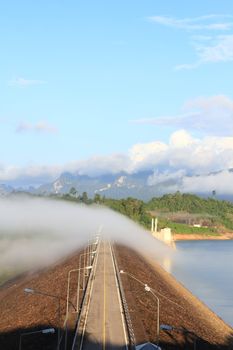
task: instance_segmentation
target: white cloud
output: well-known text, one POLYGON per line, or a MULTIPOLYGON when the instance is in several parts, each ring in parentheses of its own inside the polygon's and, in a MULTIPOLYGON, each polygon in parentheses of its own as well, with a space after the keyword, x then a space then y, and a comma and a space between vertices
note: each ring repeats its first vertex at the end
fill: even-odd
POLYGON ((193 46, 195 51, 198 58, 196 62, 189 64, 182 64, 175 66, 176 70, 189 69, 193 69, 198 67, 201 65, 208 63, 229 62, 233 62, 233 34, 229 35, 220 35, 212 37, 211 40, 207 41, 202 39, 196 40, 193 46))
POLYGON ((196 144, 197 142, 187 131, 183 130, 179 130, 171 135, 170 140, 170 146, 174 147, 175 149, 180 148, 182 149, 183 148, 191 146, 196 144))
POLYGON ((208 174, 199 176, 191 177, 187 177, 187 176, 182 179, 182 185, 178 187, 181 191, 186 192, 194 192, 210 193, 214 190, 215 190, 217 194, 224 194, 226 195, 233 194, 233 190, 232 186, 233 180, 233 172, 231 172, 226 170, 215 174, 208 174))
POLYGON ((213 45, 202 46, 204 45, 198 45, 196 49, 200 58, 200 61, 204 63, 207 62, 223 62, 232 61, 233 59, 233 35, 223 35, 221 36, 217 36, 217 37, 212 44, 213 45))
POLYGON ((28 132, 31 131, 39 133, 55 133, 57 132, 57 128, 54 126, 45 121, 40 121, 35 124, 30 123, 26 122, 22 122, 17 126, 16 131, 18 133, 28 132))
POLYGON ((134 172, 140 170, 147 170, 155 165, 161 163, 159 162, 163 162, 164 157, 168 149, 168 145, 159 141, 154 141, 156 142, 152 142, 144 144, 137 144, 132 147, 129 151, 128 154, 128 166, 126 170, 128 172, 134 172))
POLYGON ((148 185, 151 186, 158 185, 163 183, 164 184, 170 188, 174 186, 175 185, 177 189, 177 185, 181 180, 182 182, 183 177, 186 176, 186 171, 184 170, 179 170, 174 172, 164 171, 163 172, 155 171, 152 175, 148 177, 148 185))
POLYGON ((46 81, 43 80, 27 79, 21 77, 17 77, 17 78, 9 80, 8 83, 9 86, 20 87, 27 87, 31 86, 38 85, 46 84, 46 81))
POLYGON ((216 15, 213 14, 209 15, 190 18, 178 19, 173 17, 165 16, 154 16, 148 17, 149 20, 158 24, 174 28, 182 29, 190 31, 202 30, 206 30, 210 31, 214 30, 221 31, 225 31, 231 29, 233 26, 233 16, 227 15, 216 15))
POLYGON ((62 166, 58 165, 52 165, 48 166, 42 165, 33 165, 29 164, 23 167, 21 167, 13 165, 7 165, 1 164, 0 167, 0 181, 12 181, 18 179, 24 179, 28 180, 44 178, 45 179, 50 180, 54 178, 60 174, 64 169, 62 166))
POLYGON ((195 61, 191 63, 186 63, 180 64, 175 67, 176 70, 193 69, 197 68, 202 65, 208 63, 229 62, 233 62, 233 16, 229 15, 217 15, 211 14, 211 15, 189 18, 178 19, 173 17, 165 16, 155 16, 149 17, 149 20, 155 23, 172 28, 182 29, 190 33, 197 31, 199 31, 201 35, 191 35, 191 43, 197 57, 195 61), (224 33, 228 32, 228 34, 224 33))
POLYGON ((140 124, 150 124, 162 126, 172 126, 189 130, 195 130, 206 135, 214 135, 225 136, 233 134, 233 100, 226 96, 222 95, 215 95, 217 96, 205 97, 200 97, 189 101, 181 108, 185 113, 172 116, 159 116, 155 118, 132 120, 133 123, 140 124))
POLYGON ((111 154, 113 155, 101 156, 94 156, 88 159, 75 162, 72 163, 72 168, 75 168, 76 172, 77 173, 81 175, 87 175, 92 176, 112 173, 110 174, 115 174, 124 170, 128 171, 129 163, 129 158, 127 154, 111 154))
POLYGON ((180 171, 172 172, 167 171, 161 172, 156 172, 148 178, 148 186, 158 186, 161 193, 172 193, 178 191, 189 193, 207 193, 211 194, 214 189, 218 195, 233 195, 233 189, 232 185, 233 179, 233 172, 228 170, 218 171, 220 172, 191 176, 186 174, 185 170, 178 170, 180 171))

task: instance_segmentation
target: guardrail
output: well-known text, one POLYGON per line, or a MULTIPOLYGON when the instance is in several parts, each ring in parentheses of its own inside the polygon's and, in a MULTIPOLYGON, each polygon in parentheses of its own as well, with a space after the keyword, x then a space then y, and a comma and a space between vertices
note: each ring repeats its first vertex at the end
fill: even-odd
POLYGON ((72 350, 78 349, 80 348, 79 343, 79 339, 78 338, 80 334, 79 333, 79 329, 82 328, 82 322, 84 317, 84 320, 86 316, 85 312, 83 316, 83 312, 84 308, 88 303, 88 296, 90 299, 90 295, 87 291, 91 289, 91 285, 93 282, 95 274, 96 266, 99 252, 100 240, 96 248, 96 254, 93 261, 93 267, 90 274, 89 274, 83 295, 80 305, 79 313, 77 319, 75 329, 76 329, 74 339, 73 338, 72 350))
MULTIPOLYGON (((82 314, 82 309, 86 299, 87 289, 90 282, 89 282, 91 278, 93 269, 95 264, 96 264, 96 254, 92 259, 89 264, 93 266, 91 273, 89 273, 87 277, 82 295, 79 306, 78 310, 76 310, 77 314, 77 318, 75 324, 75 333, 74 340, 77 335, 76 332, 77 327, 80 322, 81 312, 82 314)), ((61 346, 66 350, 67 348, 67 330, 69 318, 69 313, 68 313, 63 323, 62 332, 59 343, 59 348, 61 348, 61 346), (64 346, 64 347, 62 346, 63 344, 64 346)), ((99 243, 97 240, 97 243, 92 244, 92 248, 94 244, 95 246, 96 244, 96 252, 98 249, 99 243)), ((84 251, 86 251, 87 248, 86 247, 84 251)), ((73 343, 74 345, 74 341, 73 339, 73 343)), ((73 346, 72 344, 72 348, 73 350, 73 346)))
POLYGON ((122 303, 125 320, 126 326, 127 326, 128 336, 130 344, 129 345, 131 350, 134 350, 136 347, 136 341, 134 332, 130 315, 127 302, 126 300, 124 291, 120 275, 116 257, 115 254, 114 249, 110 243, 110 245, 111 249, 116 273, 117 280, 118 282, 120 295, 122 303))

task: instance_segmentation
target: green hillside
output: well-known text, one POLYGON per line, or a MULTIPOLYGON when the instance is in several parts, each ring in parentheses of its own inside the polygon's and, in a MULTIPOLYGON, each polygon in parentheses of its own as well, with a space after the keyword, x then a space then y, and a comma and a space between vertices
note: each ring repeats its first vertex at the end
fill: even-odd
POLYGON ((168 194, 158 198, 153 198, 148 202, 144 202, 135 198, 119 199, 113 199, 102 197, 98 194, 92 199, 88 198, 86 192, 81 196, 75 196, 71 193, 64 195, 61 199, 69 200, 80 203, 84 203, 89 205, 94 204, 98 204, 106 206, 132 219, 148 229, 151 227, 151 217, 158 217, 159 221, 159 229, 167 226, 171 228, 174 233, 181 233, 186 234, 190 233, 211 235, 215 235, 233 230, 233 203, 212 198, 205 199, 195 195, 177 192, 174 194, 168 194), (199 225, 201 227, 194 227, 199 225))
POLYGON ((199 221, 206 221, 208 226, 213 227, 215 226, 220 227, 224 227, 229 230, 233 230, 233 204, 229 202, 225 201, 218 200, 211 198, 206 199, 199 197, 195 195, 187 194, 181 194, 180 192, 176 192, 178 193, 165 195, 163 197, 151 199, 146 205, 147 210, 154 211, 154 210, 163 213, 186 213, 187 218, 196 218, 196 223, 199 219, 199 221), (187 214, 193 214, 191 216, 187 214))
POLYGON ((173 232, 184 233, 215 235, 221 232, 233 230, 233 204, 226 201, 222 201, 211 198, 205 199, 195 195, 189 194, 182 194, 178 192, 174 194, 168 194, 158 198, 152 198, 149 202, 145 203, 143 201, 132 198, 119 200, 107 199, 102 200, 103 204, 131 218, 149 229, 151 224, 151 216, 156 216, 159 220, 159 229, 167 226, 171 227, 173 232), (194 224, 201 225, 201 227, 194 227, 194 224))

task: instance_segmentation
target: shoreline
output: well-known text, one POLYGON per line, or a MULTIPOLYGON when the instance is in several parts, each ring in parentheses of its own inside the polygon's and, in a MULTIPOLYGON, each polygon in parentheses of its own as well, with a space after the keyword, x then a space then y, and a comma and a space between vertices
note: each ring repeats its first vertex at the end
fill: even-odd
POLYGON ((222 241, 233 240, 233 233, 229 233, 218 235, 214 235, 196 234, 183 234, 175 233, 177 234, 173 234, 173 238, 174 242, 179 241, 184 241, 191 240, 189 241, 200 240, 214 240, 218 241, 218 240, 222 241))

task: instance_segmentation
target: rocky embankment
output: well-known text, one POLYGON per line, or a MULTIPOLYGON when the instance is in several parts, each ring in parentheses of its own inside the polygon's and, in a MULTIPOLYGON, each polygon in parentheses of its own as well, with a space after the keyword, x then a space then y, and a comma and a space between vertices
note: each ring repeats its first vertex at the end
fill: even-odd
MULTIPOLYGON (((119 268, 125 271, 132 274, 138 279, 153 288, 159 300, 160 319, 158 323, 170 325, 178 329, 166 332, 161 330, 159 335, 161 347, 166 350, 175 349, 233 349, 233 329, 227 325, 216 315, 179 283, 168 273, 161 268, 155 261, 147 260, 143 256, 128 248, 121 246, 115 247, 119 268)), ((121 275, 132 322, 134 329, 137 342, 155 341, 156 337, 157 315, 157 299, 151 295, 151 293, 145 291, 143 286, 138 282, 126 275, 121 275)))
MULTIPOLYGON (((178 349, 200 349, 233 349, 232 329, 228 326, 157 264, 153 261, 146 260, 143 256, 128 248, 117 245, 115 251, 119 268, 131 273, 136 277, 153 288, 160 301, 160 324, 167 324, 179 329, 169 332, 160 331, 160 344, 163 350, 178 349)), ((78 267, 79 253, 78 253, 49 268, 14 280, 0 288, 0 349, 9 350, 18 350, 20 334, 46 328, 61 328, 61 334, 63 334, 62 324, 65 319, 67 282, 68 271, 78 267), (58 303, 56 299, 40 295, 24 294, 24 288, 31 288, 61 297, 61 323, 58 317, 58 303)), ((148 292, 147 294, 139 283, 124 275, 121 276, 129 308, 137 343, 148 341, 155 341, 156 337, 157 313, 157 300, 148 292)), ((53 334, 39 335, 38 334, 24 337, 22 349, 27 350, 51 350, 56 348, 57 340, 57 333, 53 334)), ((75 323, 71 316, 68 326, 68 334, 72 340, 75 323)), ((71 282, 71 295, 75 296, 77 281, 74 276, 71 282)))
MULTIPOLYGON (((77 268, 79 261, 79 253, 62 261, 51 267, 35 273, 27 274, 26 276, 15 278, 4 285, 0 289, 0 350, 18 350, 20 337, 21 333, 33 332, 47 328, 55 328, 56 334, 34 334, 27 336, 23 336, 22 349, 45 350, 51 350, 56 348, 57 344, 57 330, 59 327, 62 335, 63 333, 62 325, 65 319, 66 307, 67 278, 69 270, 77 268), (40 295, 24 293, 24 288, 29 288, 56 296, 60 297, 60 309, 61 317, 59 322, 59 304, 56 298, 40 295)), ((73 333, 75 324, 74 319, 71 318, 68 324, 68 345, 73 333)), ((75 294, 77 286, 76 275, 71 280, 71 298, 75 294)))

